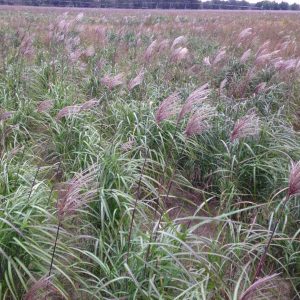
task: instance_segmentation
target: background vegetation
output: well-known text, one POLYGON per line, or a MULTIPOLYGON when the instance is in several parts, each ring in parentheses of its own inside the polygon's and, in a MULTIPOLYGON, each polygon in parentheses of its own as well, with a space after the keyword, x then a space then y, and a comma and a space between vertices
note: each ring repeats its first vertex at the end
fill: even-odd
POLYGON ((137 9, 141 8, 146 9, 212 9, 235 10, 299 10, 300 8, 299 4, 295 3, 291 4, 283 1, 280 3, 273 1, 260 1, 255 4, 242 0, 224 0, 201 1, 195 0, 155 0, 157 1, 151 0, 0 0, 0 4, 13 5, 47 6, 70 7, 86 7, 109 8, 131 8, 137 9))

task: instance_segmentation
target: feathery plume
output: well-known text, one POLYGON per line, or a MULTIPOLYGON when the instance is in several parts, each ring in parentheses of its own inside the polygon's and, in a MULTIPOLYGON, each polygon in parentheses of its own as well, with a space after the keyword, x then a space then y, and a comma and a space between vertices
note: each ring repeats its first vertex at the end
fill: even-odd
POLYGON ((273 58, 272 63, 274 67, 277 71, 283 71, 285 67, 285 61, 280 57, 274 59, 273 58))
POLYGON ((83 19, 84 15, 82 12, 78 14, 75 18, 76 21, 79 22, 83 19))
POLYGON ((279 49, 282 51, 286 50, 288 46, 290 43, 290 41, 284 41, 286 42, 282 42, 279 46, 279 49))
POLYGON ((101 71, 104 67, 106 65, 106 61, 102 59, 100 59, 96 64, 96 69, 97 71, 101 71))
POLYGON ((47 112, 53 107, 54 103, 52 100, 45 100, 41 102, 40 102, 37 107, 37 112, 41 113, 43 112, 47 112))
POLYGON ((99 25, 97 26, 96 26, 94 30, 96 34, 99 41, 104 42, 105 42, 106 38, 106 32, 107 28, 99 25))
POLYGON ((13 114, 14 113, 10 111, 6 111, 2 113, 0 113, 0 122, 3 121, 3 122, 11 118, 13 114))
POLYGON ((145 70, 142 68, 139 72, 137 76, 131 80, 130 81, 128 84, 128 88, 130 91, 134 88, 142 83, 144 79, 145 70))
POLYGON ((254 56, 256 57, 270 53, 270 50, 267 48, 263 48, 265 49, 261 49, 261 51, 257 51, 256 55, 254 56))
POLYGON ((222 92, 226 85, 228 80, 227 79, 226 77, 223 81, 222 79, 222 83, 221 81, 219 89, 220 93, 222 92))
POLYGON ((225 57, 226 55, 226 50, 224 49, 225 50, 220 50, 216 56, 212 64, 215 65, 222 61, 225 57))
POLYGON ((33 37, 29 36, 31 35, 25 35, 20 45, 20 53, 26 57, 30 57, 29 58, 33 56, 35 51, 34 50, 33 41, 33 37))
POLYGON ((95 55, 95 50, 93 46, 92 45, 88 47, 87 48, 84 52, 84 55, 87 57, 91 57, 95 55))
POLYGON ((100 101, 101 100, 94 99, 90 99, 92 100, 87 101, 81 105, 81 111, 88 110, 94 108, 99 105, 100 101))
POLYGON ((268 52, 268 48, 270 44, 270 40, 268 40, 262 44, 257 51, 255 55, 256 57, 262 54, 264 54, 268 52))
POLYGON ((190 113, 194 106, 199 104, 203 102, 207 97, 209 95, 210 91, 208 88, 208 83, 206 83, 191 93, 186 100, 179 113, 177 121, 179 122, 187 113, 190 113))
POLYGON ((79 46, 80 45, 80 41, 81 41, 79 36, 74 36, 76 37, 70 38, 70 40, 73 46, 79 46))
POLYGON ((45 299, 51 295, 58 293, 57 289, 55 288, 51 282, 50 277, 42 277, 42 278, 35 282, 23 297, 24 300, 36 300, 45 299))
POLYGON ((266 283, 267 283, 272 280, 280 274, 275 274, 267 276, 264 277, 259 279, 253 283, 250 287, 245 290, 240 297, 239 300, 248 300, 252 299, 251 297, 253 293, 259 289, 259 288, 264 287, 265 287, 266 283))
POLYGON ((240 61, 241 63, 245 63, 249 58, 251 55, 251 49, 249 49, 245 51, 242 55, 240 59, 240 61))
POLYGON ((191 116, 188 122, 184 134, 188 137, 190 137, 194 135, 198 135, 202 133, 210 128, 208 121, 211 118, 215 115, 215 108, 212 107, 207 105, 202 107, 194 112, 191 116))
POLYGON ((57 113, 56 118, 58 120, 60 120, 65 117, 69 117, 73 115, 78 114, 81 110, 81 106, 77 105, 72 105, 74 106, 67 106, 63 108, 57 113))
POLYGON ((83 53, 82 50, 78 49, 75 50, 70 52, 69 54, 69 58, 71 62, 75 63, 79 60, 83 53))
POLYGON ((58 201, 57 202, 58 218, 60 221, 67 215, 71 215, 75 213, 77 209, 88 203, 88 202, 95 194, 97 190, 95 188, 96 183, 95 179, 97 171, 94 165, 88 169, 76 174, 70 181, 63 184, 59 191, 58 201))
POLYGON ((245 137, 257 135, 259 132, 259 119, 256 114, 255 112, 251 112, 236 121, 235 125, 230 137, 231 142, 235 140, 235 139, 239 139, 245 137))
POLYGON ((296 59, 292 59, 284 60, 279 58, 278 60, 274 60, 274 66, 276 70, 281 71, 292 71, 297 69, 298 60, 296 59))
POLYGON ((204 65, 209 66, 211 66, 210 60, 209 56, 208 56, 204 58, 203 61, 204 65))
POLYGON ((158 46, 158 52, 160 53, 164 51, 165 49, 169 48, 170 41, 168 40, 170 39, 165 39, 161 41, 158 46))
POLYGON ((255 64, 261 65, 267 63, 277 54, 278 54, 279 51, 267 52, 264 51, 258 55, 255 60, 255 64))
POLYGON ((151 58, 152 58, 154 54, 157 49, 158 44, 157 40, 154 40, 148 47, 145 52, 144 57, 145 61, 149 62, 151 58))
POLYGON ((169 96, 164 100, 162 102, 159 106, 156 112, 155 119, 158 124, 164 120, 165 120, 174 115, 179 111, 179 101, 180 99, 179 94, 177 91, 169 96))
POLYGON ((62 32, 67 32, 69 28, 69 23, 64 19, 63 19, 59 21, 57 25, 58 29, 62 32))
POLYGON ((20 151, 24 149, 24 146, 22 146, 22 147, 18 145, 12 149, 8 154, 8 160, 12 159, 15 155, 17 155, 20 151))
POLYGON ((285 65, 285 71, 291 71, 296 69, 298 64, 298 60, 296 59, 288 59, 290 60, 286 60, 285 65))
POLYGON ((296 68, 298 70, 300 70, 300 58, 297 63, 296 68))
POLYGON ((194 65, 188 69, 188 74, 191 75, 198 75, 201 71, 202 69, 200 65, 198 64, 196 64, 194 65))
POLYGON ((239 35, 238 38, 240 40, 246 39, 245 38, 250 36, 252 33, 252 28, 247 28, 243 30, 242 30, 239 35))
POLYGON ((261 82, 263 83, 258 84, 255 89, 255 92, 258 94, 264 91, 266 87, 267 83, 265 82, 261 82))
POLYGON ((176 38, 175 38, 172 44, 171 48, 172 50, 180 44, 185 44, 187 40, 188 39, 184 36, 180 36, 176 38))
POLYGON ((288 196, 291 197, 289 196, 299 195, 300 193, 300 161, 296 163, 294 162, 291 163, 291 167, 290 172, 289 181, 288 196))
POLYGON ((171 60, 175 62, 179 62, 187 58, 189 52, 187 48, 184 48, 181 47, 174 49, 171 55, 171 60))
POLYGON ((270 61, 272 57, 272 54, 270 53, 266 53, 268 54, 263 54, 258 56, 255 60, 255 64, 260 65, 262 65, 270 61))
POLYGON ((255 77, 257 70, 255 66, 254 66, 248 70, 246 76, 247 79, 248 77, 248 80, 253 79, 255 77))
POLYGON ((130 137, 127 142, 122 144, 120 147, 122 151, 126 152, 130 151, 133 147, 135 143, 135 139, 132 137, 130 137))
POLYGON ((124 84, 124 74, 122 73, 120 73, 114 76, 111 76, 111 77, 107 75, 105 76, 101 79, 101 83, 106 86, 109 90, 111 90, 116 87, 120 85, 124 84))
POLYGON ((175 19, 176 22, 180 23, 181 22, 181 18, 177 15, 175 19))

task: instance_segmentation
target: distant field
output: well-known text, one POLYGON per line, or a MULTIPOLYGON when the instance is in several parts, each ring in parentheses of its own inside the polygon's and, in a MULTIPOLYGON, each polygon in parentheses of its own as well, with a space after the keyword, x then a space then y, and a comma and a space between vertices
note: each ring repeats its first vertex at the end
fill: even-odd
POLYGON ((30 6, 8 5, 1 5, 0 8, 3 10, 27 10, 31 11, 36 10, 41 10, 39 11, 47 10, 70 11, 97 11, 106 12, 108 13, 123 12, 126 14, 133 12, 143 12, 143 13, 147 12, 169 14, 174 14, 172 13, 181 14, 185 14, 192 13, 196 14, 203 13, 252 13, 275 14, 300 14, 300 12, 295 10, 253 10, 249 9, 239 10, 231 10, 225 9, 227 10, 217 9, 219 10, 205 9, 198 10, 190 9, 186 9, 182 10, 178 9, 132 9, 110 8, 105 8, 71 7, 39 6, 30 6))
POLYGON ((161 299, 216 300, 299 299, 300 279, 300 135, 300 17, 296 12, 138 10, 0 6, 0 299, 161 299))

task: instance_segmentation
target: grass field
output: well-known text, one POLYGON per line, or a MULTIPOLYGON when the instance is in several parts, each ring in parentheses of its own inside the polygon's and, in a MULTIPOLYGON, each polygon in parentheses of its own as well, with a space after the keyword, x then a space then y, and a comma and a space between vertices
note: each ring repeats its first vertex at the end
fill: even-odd
POLYGON ((296 13, 113 10, 34 8, 0 6, 0 299, 160 299, 217 300, 300 299, 300 134, 300 15, 296 13))

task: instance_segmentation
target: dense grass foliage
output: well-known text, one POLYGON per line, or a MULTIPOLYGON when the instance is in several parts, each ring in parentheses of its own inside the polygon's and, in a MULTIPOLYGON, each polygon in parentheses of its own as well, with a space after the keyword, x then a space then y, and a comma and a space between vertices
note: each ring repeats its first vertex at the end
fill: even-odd
POLYGON ((299 203, 300 183, 300 156, 299 115, 300 83, 299 20, 297 15, 243 13, 234 15, 229 13, 102 11, 68 12, 26 9, 0 12, 0 299, 228 299, 232 300, 261 299, 298 299, 300 283, 299 203))

